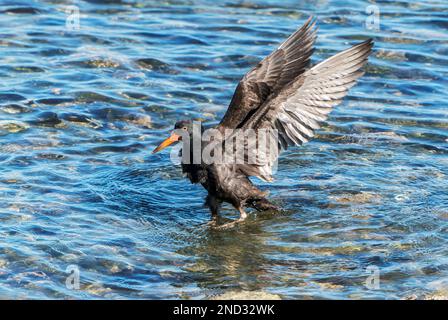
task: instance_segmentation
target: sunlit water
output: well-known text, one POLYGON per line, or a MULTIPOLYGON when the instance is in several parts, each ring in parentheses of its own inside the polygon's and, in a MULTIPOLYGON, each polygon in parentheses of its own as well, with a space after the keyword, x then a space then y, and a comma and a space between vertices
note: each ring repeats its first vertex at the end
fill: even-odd
MULTIPOLYGON (((2 0, 0 26, 0 298, 208 298, 229 292, 262 292, 286 298, 419 298, 435 292, 447 292, 448 262, 448 105, 448 3, 442 0, 414 1, 217 1, 30 1, 2 0), (179 118, 200 118, 212 125, 222 117, 238 79, 312 14, 318 17, 320 28, 314 62, 369 37, 375 38, 375 50, 365 75, 310 144, 284 152, 274 184, 258 183, 271 191, 270 199, 285 209, 281 215, 253 214, 247 223, 231 230, 215 231, 206 226, 210 213, 203 207, 204 189, 191 185, 171 163, 168 152, 153 155, 149 153, 179 118), (379 10, 379 30, 366 28, 366 8, 374 3, 379 10), (80 270, 80 290, 74 290, 65 284, 71 266, 80 270), (67 17, 68 4, 80 8, 80 30, 67 17), (380 273, 380 289, 366 287, 370 273, 376 270, 380 273)), ((222 213, 226 219, 237 218, 236 212, 227 206, 222 213)))

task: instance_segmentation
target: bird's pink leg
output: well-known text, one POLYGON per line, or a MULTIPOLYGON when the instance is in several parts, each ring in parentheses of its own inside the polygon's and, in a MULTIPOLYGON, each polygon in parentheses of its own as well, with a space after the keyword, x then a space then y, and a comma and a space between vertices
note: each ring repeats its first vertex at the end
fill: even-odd
POLYGON ((240 218, 236 221, 244 221, 247 217, 248 216, 246 212, 245 212, 243 207, 241 206, 240 206, 237 208, 240 214, 240 218))
POLYGON ((249 215, 245 212, 243 207, 241 206, 236 207, 240 214, 240 218, 231 222, 215 227, 215 229, 220 229, 220 230, 232 228, 233 227, 239 223, 243 222, 248 216, 249 215))

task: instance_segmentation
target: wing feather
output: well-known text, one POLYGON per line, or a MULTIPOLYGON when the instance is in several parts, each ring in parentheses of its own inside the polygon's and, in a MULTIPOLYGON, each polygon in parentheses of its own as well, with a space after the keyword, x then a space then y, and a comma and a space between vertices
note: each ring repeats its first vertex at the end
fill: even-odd
POLYGON ((228 128, 233 129, 238 128, 243 126, 245 121, 268 99, 268 97, 277 93, 298 76, 304 72, 309 63, 316 37, 316 22, 314 18, 310 17, 303 26, 286 39, 279 47, 244 76, 237 86, 228 109, 222 120, 218 126, 218 130, 228 128))
MULTIPOLYGON (((267 100, 251 117, 244 125, 243 129, 265 129, 278 131, 278 144, 281 149, 285 149, 289 146, 300 145, 309 141, 314 135, 314 131, 320 128, 320 123, 326 120, 333 107, 340 103, 349 90, 364 73, 360 69, 365 65, 373 47, 373 41, 370 39, 343 51, 320 63, 308 70, 291 82, 275 96, 267 100)), ((245 172, 247 165, 240 169, 244 172, 256 176, 268 181, 272 180, 272 168, 273 158, 269 164, 264 163, 259 165, 255 164, 245 172)))

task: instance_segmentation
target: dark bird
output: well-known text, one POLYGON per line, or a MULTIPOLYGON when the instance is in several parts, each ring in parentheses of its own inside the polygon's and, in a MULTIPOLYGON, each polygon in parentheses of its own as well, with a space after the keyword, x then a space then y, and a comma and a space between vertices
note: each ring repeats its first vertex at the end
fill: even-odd
MULTIPOLYGON (((227 111, 220 123, 214 127, 215 131, 223 134, 223 138, 216 138, 204 143, 201 137, 204 129, 194 130, 193 121, 187 120, 177 122, 171 136, 160 144, 153 152, 157 152, 174 143, 182 140, 182 170, 193 183, 200 183, 209 192, 205 203, 210 208, 213 218, 212 222, 216 220, 222 202, 229 202, 240 212, 240 219, 224 226, 229 226, 242 221, 247 217, 244 207, 252 207, 258 210, 279 210, 276 206, 266 199, 267 193, 259 190, 248 177, 254 176, 266 181, 272 181, 273 166, 279 152, 290 146, 301 145, 311 139, 322 121, 326 120, 333 107, 339 104, 356 81, 364 72, 360 70, 366 63, 373 47, 372 39, 367 40, 341 52, 309 68, 309 64, 316 36, 316 20, 310 17, 307 22, 287 39, 274 51, 260 62, 241 79, 237 86, 227 111), (278 150, 258 152, 256 163, 242 162, 207 162, 202 159, 194 161, 194 141, 198 136, 201 141, 200 153, 213 142, 215 152, 223 152, 231 155, 236 152, 235 146, 229 142, 239 137, 240 133, 225 135, 231 129, 255 132, 255 141, 262 130, 267 130, 269 138, 276 138, 275 146, 278 150), (276 137, 270 132, 276 132, 276 137)), ((243 150, 250 152, 252 148, 250 139, 242 143, 243 150)))

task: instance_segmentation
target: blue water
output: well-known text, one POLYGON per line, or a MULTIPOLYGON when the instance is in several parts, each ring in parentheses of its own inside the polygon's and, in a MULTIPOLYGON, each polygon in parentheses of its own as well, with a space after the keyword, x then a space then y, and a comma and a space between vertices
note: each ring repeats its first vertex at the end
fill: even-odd
MULTIPOLYGON (((135 1, 131 0, 87 1, 50 0, 36 1, 1 0, 0 16, 0 298, 177 298, 204 299, 225 294, 244 293, 250 296, 261 293, 286 299, 354 298, 423 298, 428 294, 448 292, 448 90, 448 3, 442 0, 410 1, 313 0, 301 1, 135 1), (271 190, 270 198, 286 210, 280 215, 253 214, 247 223, 229 230, 212 230, 206 224, 210 217, 203 205, 205 191, 184 179, 179 168, 170 163, 168 152, 152 155, 151 151, 179 118, 199 118, 209 124, 217 123, 224 112, 239 78, 307 19, 310 14, 317 16, 320 28, 313 63, 368 37, 375 38, 375 49, 365 75, 336 109, 313 141, 283 154, 274 184, 256 183, 271 190), (80 288, 66 286, 69 265, 79 270, 80 288), (80 9, 79 29, 71 23, 66 9, 70 4, 80 9), (379 25, 371 27, 366 9, 371 4, 379 10, 379 25), (380 273, 379 289, 365 285, 372 267, 380 273)), ((237 218, 236 212, 228 206, 222 211, 225 218, 237 218)))

